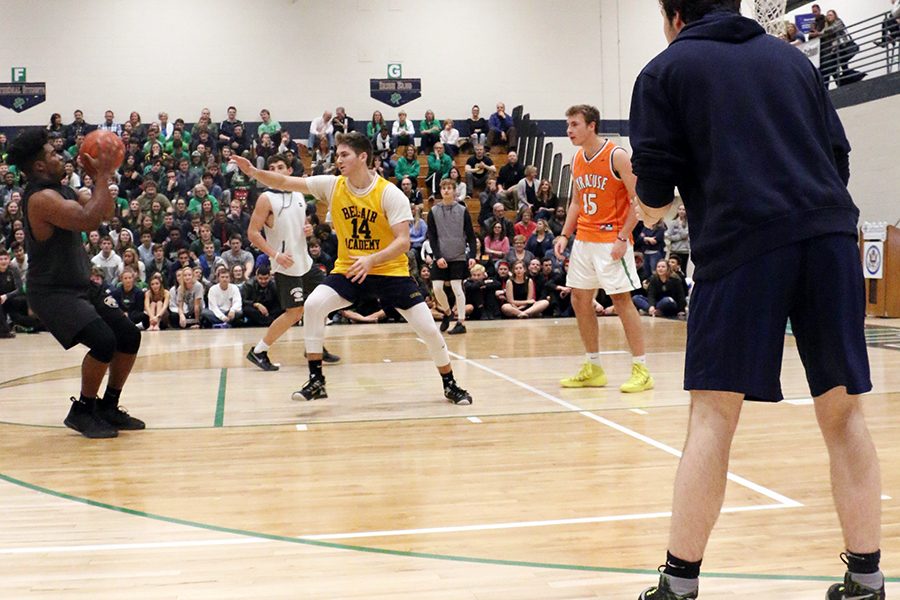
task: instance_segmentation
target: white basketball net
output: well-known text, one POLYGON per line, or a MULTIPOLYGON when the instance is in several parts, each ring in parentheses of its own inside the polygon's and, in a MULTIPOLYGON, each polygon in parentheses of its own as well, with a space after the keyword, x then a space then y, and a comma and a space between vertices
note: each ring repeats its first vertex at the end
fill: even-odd
POLYGON ((786 11, 786 0, 753 0, 754 17, 764 28, 770 35, 780 36, 784 34, 786 30, 786 24, 784 18, 786 11))

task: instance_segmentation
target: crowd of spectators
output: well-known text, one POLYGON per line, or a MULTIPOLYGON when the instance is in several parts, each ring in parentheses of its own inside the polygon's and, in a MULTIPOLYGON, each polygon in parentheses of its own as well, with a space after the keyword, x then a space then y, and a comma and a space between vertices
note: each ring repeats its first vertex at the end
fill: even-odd
MULTIPOLYGON (((463 285, 469 319, 572 317, 570 290, 565 284, 568 259, 558 260, 551 247, 566 218, 566 203, 555 194, 550 181, 538 179, 535 166, 521 164, 515 150, 516 128, 502 101, 487 120, 474 105, 462 137, 451 119, 439 120, 430 109, 417 125, 401 110, 391 125, 378 110, 366 124, 358 123, 341 106, 312 120, 305 146, 309 156, 305 162, 293 136, 264 108, 254 134, 239 118, 236 106, 227 107, 226 118, 216 125, 205 107, 192 125, 159 112, 156 120, 146 124, 136 111, 120 124, 109 110, 99 125, 89 124, 78 109, 68 125, 55 113, 47 126, 53 147, 67 167, 61 184, 80 191, 107 184, 116 200, 115 214, 97 230, 83 233, 84 244, 92 265, 92 279, 109 289, 129 318, 145 330, 268 326, 282 311, 267 257, 249 244, 247 233, 250 212, 261 189, 229 162, 232 155, 240 154, 261 165, 275 153, 285 156, 294 176, 335 173, 334 142, 336 133, 360 130, 372 138, 378 172, 399 184, 412 207, 410 268, 438 319, 429 272, 435 260, 428 242, 427 214, 443 179, 453 179, 458 201, 472 208, 480 235, 468 254, 476 259, 463 285), (96 182, 78 166, 77 156, 86 133, 100 128, 121 136, 127 151, 115 181, 96 182)), ((29 310, 23 294, 28 266, 21 206, 25 183, 21 175, 4 163, 6 139, 0 133, 0 337, 12 337, 11 326, 21 331, 40 331, 40 323, 29 310)), ((635 292, 635 303, 647 313, 673 316, 684 313, 688 288, 681 268, 690 253, 683 210, 670 228, 635 229, 636 250, 644 262, 643 287, 635 292), (666 242, 674 265, 663 274, 656 264, 666 256, 666 242)), ((312 201, 309 216, 315 230, 308 247, 316 268, 330 273, 337 254, 337 240, 328 223, 320 222, 312 201)), ((352 307, 333 316, 333 323, 400 319, 399 313, 364 297, 352 307)), ((597 297, 597 314, 611 314, 602 291, 597 297)))
MULTIPOLYGON (((781 38, 793 45, 799 45, 815 39, 820 39, 819 67, 827 86, 833 81, 838 87, 858 82, 865 78, 867 74, 851 68, 849 63, 860 51, 860 46, 848 31, 846 26, 835 10, 823 12, 819 4, 813 4, 810 9, 814 17, 807 36, 794 23, 787 21, 781 38)), ((874 42, 878 46, 885 48, 896 47, 900 42, 900 0, 887 0, 892 4, 892 8, 885 18, 874 42)), ((863 33, 867 38, 870 33, 863 33)))

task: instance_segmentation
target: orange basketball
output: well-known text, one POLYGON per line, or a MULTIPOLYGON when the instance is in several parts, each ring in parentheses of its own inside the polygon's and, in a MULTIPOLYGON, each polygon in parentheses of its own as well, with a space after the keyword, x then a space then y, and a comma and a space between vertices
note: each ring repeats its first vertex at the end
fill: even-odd
MULTIPOLYGON (((104 130, 94 130, 86 135, 79 152, 80 157, 85 154, 96 160, 101 164, 118 168, 124 160, 125 150, 124 144, 120 138, 112 132, 104 130)), ((89 161, 82 158, 81 163, 85 172, 95 178, 98 174, 89 161)))

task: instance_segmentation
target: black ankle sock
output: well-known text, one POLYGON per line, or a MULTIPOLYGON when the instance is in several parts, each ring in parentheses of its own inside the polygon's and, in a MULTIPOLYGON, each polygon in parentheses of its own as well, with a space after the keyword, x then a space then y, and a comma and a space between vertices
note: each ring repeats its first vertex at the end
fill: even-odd
POLYGON ((443 385, 445 387, 452 383, 455 383, 455 381, 452 370, 445 374, 441 374, 443 385))
POLYGON ((95 397, 91 396, 86 396, 82 394, 80 394, 79 401, 88 406, 92 406, 95 401, 95 397))
POLYGON ((864 574, 878 573, 881 554, 880 549, 873 553, 865 554, 854 553, 847 549, 846 556, 848 569, 851 573, 864 574))
POLYGON ((695 579, 699 577, 700 569, 702 561, 693 562, 689 562, 679 558, 667 551, 666 565, 663 572, 667 575, 684 579, 695 579))
POLYGON ((322 367, 322 362, 324 362, 321 359, 317 360, 308 360, 310 374, 311 378, 323 378, 322 367))
POLYGON ((108 386, 105 392, 103 397, 103 401, 107 403, 111 403, 117 406, 121 395, 122 391, 121 389, 116 389, 108 386))

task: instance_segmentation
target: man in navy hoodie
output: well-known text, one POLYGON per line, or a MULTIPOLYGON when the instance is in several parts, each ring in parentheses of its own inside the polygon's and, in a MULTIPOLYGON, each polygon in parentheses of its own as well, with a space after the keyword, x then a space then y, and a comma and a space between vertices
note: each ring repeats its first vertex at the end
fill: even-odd
POLYGON ((859 395, 871 389, 864 333, 864 289, 857 240, 858 211, 847 190, 850 147, 819 73, 803 54, 739 14, 740 0, 660 0, 668 48, 645 66, 634 86, 630 127, 639 209, 648 227, 668 213, 676 185, 687 209, 695 268, 685 365, 685 389, 691 390, 691 412, 687 440, 676 477, 668 556, 658 585, 643 592, 641 600, 696 599, 701 559, 723 502, 730 446, 744 400, 781 401, 780 375, 786 322, 790 319, 831 462, 833 495, 844 536, 848 569, 843 583, 830 586, 827 600, 883 600, 885 581, 880 571, 880 474, 877 456, 860 407, 859 395), (823 260, 831 265, 832 278, 817 277, 823 260))

